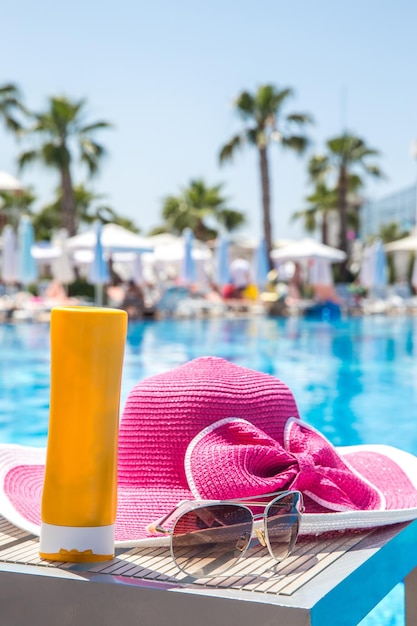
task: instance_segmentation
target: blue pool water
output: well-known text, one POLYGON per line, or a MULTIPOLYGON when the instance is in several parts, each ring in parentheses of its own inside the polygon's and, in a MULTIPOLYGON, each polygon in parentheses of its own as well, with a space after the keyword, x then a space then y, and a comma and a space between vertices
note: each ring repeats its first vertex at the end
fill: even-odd
MULTIPOLYGON (((417 411, 417 318, 376 317, 354 318, 331 323, 308 321, 299 318, 277 319, 230 319, 146 321, 129 324, 122 382, 121 405, 135 383, 147 376, 165 371, 199 356, 218 355, 239 364, 272 374, 286 382, 293 391, 302 418, 320 430, 336 445, 364 443, 387 443, 417 454, 417 429, 414 422, 417 411)), ((0 442, 12 442, 38 446, 46 445, 49 395, 49 329, 47 325, 16 324, 0 326, 0 442)), ((368 626, 384 625, 399 626, 404 624, 404 616, 401 608, 402 586, 398 586, 361 624, 368 626)))

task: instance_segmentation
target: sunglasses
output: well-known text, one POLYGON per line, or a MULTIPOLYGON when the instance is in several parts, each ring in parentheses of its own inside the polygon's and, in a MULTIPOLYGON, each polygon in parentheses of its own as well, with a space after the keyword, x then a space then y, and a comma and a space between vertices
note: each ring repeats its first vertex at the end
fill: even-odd
POLYGON ((304 510, 302 494, 297 491, 285 491, 265 495, 226 501, 181 501, 170 513, 148 526, 147 530, 154 534, 161 533, 170 535, 171 556, 179 569, 186 574, 195 577, 204 577, 221 575, 235 565, 245 554, 253 537, 257 537, 261 545, 267 548, 274 561, 280 562, 290 554, 297 539, 301 517, 304 510))

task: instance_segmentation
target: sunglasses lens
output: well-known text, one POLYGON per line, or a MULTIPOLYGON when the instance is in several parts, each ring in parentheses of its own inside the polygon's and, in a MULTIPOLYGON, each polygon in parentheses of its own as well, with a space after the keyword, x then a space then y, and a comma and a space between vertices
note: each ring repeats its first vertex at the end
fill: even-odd
POLYGON ((301 496, 298 492, 293 492, 277 498, 267 507, 267 515, 266 532, 271 552, 278 562, 286 558, 292 550, 297 538, 300 524, 301 496))
POLYGON ((250 540, 252 531, 252 516, 249 510, 239 505, 229 504, 216 504, 197 508, 185 513, 176 521, 171 539, 172 555, 178 566, 182 571, 194 577, 215 576, 223 573, 235 564, 246 550, 250 540))

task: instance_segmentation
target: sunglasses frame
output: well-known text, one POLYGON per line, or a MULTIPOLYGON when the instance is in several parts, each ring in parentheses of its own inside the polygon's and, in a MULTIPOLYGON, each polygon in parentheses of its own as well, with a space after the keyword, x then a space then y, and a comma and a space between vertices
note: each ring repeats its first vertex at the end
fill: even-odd
POLYGON ((270 555, 277 563, 284 559, 277 559, 271 547, 268 532, 268 514, 271 507, 275 505, 278 501, 292 494, 297 495, 297 511, 299 518, 304 511, 303 497, 301 492, 294 490, 288 490, 236 499, 224 500, 185 500, 181 501, 167 514, 153 523, 147 526, 147 531, 153 534, 164 534, 170 536, 170 550, 172 558, 178 568, 185 573, 189 575, 189 573, 182 569, 178 563, 173 550, 173 539, 175 526, 182 516, 194 510, 217 505, 238 505, 245 509, 250 513, 252 520, 251 535, 246 545, 237 559, 233 566, 239 562, 244 556, 249 548, 252 539, 256 537, 262 546, 267 548, 270 555), (254 514, 249 506, 256 507, 264 506, 263 513, 254 514), (174 518, 171 528, 165 528, 164 525, 172 519, 174 518), (272 498, 265 502, 259 502, 259 500, 265 501, 266 498, 272 498))

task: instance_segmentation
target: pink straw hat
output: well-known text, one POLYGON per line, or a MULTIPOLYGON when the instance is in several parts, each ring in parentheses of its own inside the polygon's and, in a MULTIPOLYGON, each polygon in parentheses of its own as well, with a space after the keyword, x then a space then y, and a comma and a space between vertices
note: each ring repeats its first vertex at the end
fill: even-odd
MULTIPOLYGON (((411 520, 417 517, 417 457, 389 446, 359 446, 335 448, 318 432, 300 420, 293 395, 285 384, 272 376, 244 368, 217 357, 204 357, 189 362, 173 370, 141 381, 131 391, 125 404, 119 431, 118 460, 118 507, 115 533, 117 545, 164 544, 168 539, 148 536, 146 526, 161 517, 183 499, 229 499, 295 488, 304 493, 306 507, 300 531, 306 534, 371 527, 411 520)), ((45 454, 45 450, 14 445, 2 445, 0 449, 0 513, 17 526, 38 535, 40 528, 40 508, 45 454)))

